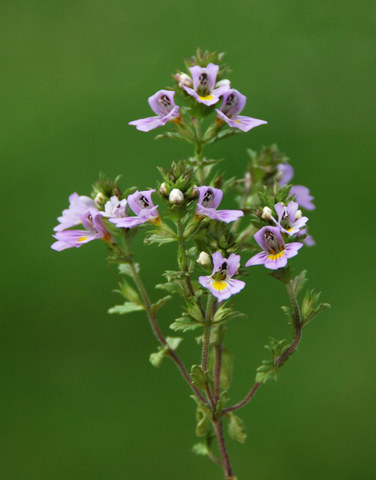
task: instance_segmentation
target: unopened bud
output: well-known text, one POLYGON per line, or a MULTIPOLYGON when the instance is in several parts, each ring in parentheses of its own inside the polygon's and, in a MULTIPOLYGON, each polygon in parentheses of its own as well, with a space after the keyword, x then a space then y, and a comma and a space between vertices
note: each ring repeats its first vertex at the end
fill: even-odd
POLYGON ((180 72, 175 75, 175 79, 176 79, 178 83, 180 88, 183 88, 183 86, 192 87, 192 80, 190 76, 184 73, 180 72))
POLYGON ((184 200, 184 196, 182 192, 178 189, 174 188, 175 189, 172 189, 169 195, 169 199, 170 203, 175 204, 181 204, 184 200))
POLYGON ((159 190, 159 191, 161 195, 166 197, 168 196, 168 192, 166 186, 167 185, 163 182, 160 187, 159 190))
POLYGON ((265 206, 263 209, 262 214, 262 218, 265 220, 269 220, 271 219, 272 211, 269 207, 265 206))
POLYGON ((295 215, 295 220, 302 218, 302 212, 299 208, 299 211, 298 209, 295 215))
POLYGON ((98 192, 94 200, 94 202, 98 207, 102 207, 104 202, 105 201, 107 197, 101 192, 98 192))
POLYGON ((223 79, 216 83, 215 87, 217 88, 220 87, 225 86, 229 86, 230 88, 231 84, 230 80, 226 79, 223 79))
POLYGON ((211 259, 208 253, 204 251, 202 251, 199 255, 198 260, 197 258, 197 263, 202 266, 206 267, 207 266, 211 266, 211 259))

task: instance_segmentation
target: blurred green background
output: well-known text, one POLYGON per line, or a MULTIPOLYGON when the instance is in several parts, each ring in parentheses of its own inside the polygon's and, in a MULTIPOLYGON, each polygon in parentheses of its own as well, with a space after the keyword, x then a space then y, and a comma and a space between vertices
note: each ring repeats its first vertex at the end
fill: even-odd
MULTIPOLYGON (((247 158, 245 150, 277 142, 295 168, 295 183, 309 186, 318 207, 310 216, 310 228, 318 246, 304 249, 293 262, 297 268, 308 268, 311 286, 323 291, 322 299, 333 305, 305 330, 302 346, 280 373, 280 380, 262 387, 250 405, 239 412, 249 428, 245 446, 229 441, 230 453, 238 480, 317 480, 366 480, 375 478, 375 337, 373 245, 374 241, 374 156, 376 3, 372 1, 251 1, 161 2, 105 0, 80 1, 2 0, 0 4, 1 195, 2 199, 1 301, 0 352, 1 417, 0 479, 7 480, 222 479, 220 468, 189 451, 194 443, 194 405, 175 365, 167 361, 159 371, 149 364, 148 357, 157 345, 141 312, 128 317, 107 315, 107 309, 121 299, 115 293, 117 274, 106 262, 104 245, 100 242, 60 253, 50 250, 52 228, 73 191, 87 195, 100 170, 111 176, 122 174, 122 186, 152 187, 158 175, 155 167, 190 155, 188 145, 153 140, 153 133, 143 134, 126 123, 150 114, 146 98, 170 83, 170 74, 183 67, 182 59, 194 53, 196 47, 227 52, 226 61, 232 66, 232 84, 249 98, 244 114, 268 120, 269 124, 215 145, 207 153, 227 159, 223 166, 228 175, 241 174, 247 158)), ((250 315, 231 324, 226 339, 236 356, 232 401, 239 401, 249 389, 257 366, 267 354, 263 348, 268 336, 289 338, 290 332, 279 306, 287 303, 282 285, 270 278, 262 267, 253 267, 245 295, 238 295, 238 306, 250 315)), ((163 269, 171 266, 169 248, 144 247, 139 239, 134 248, 145 261, 143 275, 148 286, 160 281, 163 269)), ((199 350, 190 334, 180 350, 187 363, 197 361, 199 350)), ((172 318, 161 320, 165 333, 172 318)))

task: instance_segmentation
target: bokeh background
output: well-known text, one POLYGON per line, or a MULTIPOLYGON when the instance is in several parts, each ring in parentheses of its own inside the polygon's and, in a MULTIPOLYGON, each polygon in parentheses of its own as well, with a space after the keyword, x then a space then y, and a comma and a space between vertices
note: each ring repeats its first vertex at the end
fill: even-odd
MULTIPOLYGON (((298 0, 157 2, 106 0, 78 1, 2 0, 0 4, 0 112, 1 212, 2 216, 0 361, 1 413, 0 479, 7 480, 64 480, 219 479, 223 475, 217 466, 190 451, 194 442, 194 403, 173 364, 166 361, 160 370, 152 368, 147 358, 157 345, 141 312, 128 317, 109 315, 106 310, 121 299, 114 292, 118 275, 106 262, 104 245, 100 242, 59 253, 50 250, 52 229, 71 192, 88 193, 101 170, 111 177, 122 173, 121 186, 152 187, 158 177, 156 165, 168 166, 173 159, 186 158, 191 152, 185 144, 153 141, 154 135, 140 133, 126 123, 150 114, 146 98, 170 83, 170 74, 183 67, 182 59, 194 53, 196 47, 227 52, 226 60, 232 67, 232 84, 249 98, 244 114, 268 120, 269 124, 211 147, 208 154, 226 159, 222 167, 227 175, 241 174, 247 159, 245 150, 276 142, 295 166, 295 183, 310 186, 318 207, 310 216, 310 227, 318 246, 304 249, 294 261, 296 268, 308 268, 311 286, 323 291, 322 299, 333 305, 306 329, 300 349, 281 371, 279 382, 267 384, 240 414, 249 428, 245 446, 228 441, 234 469, 239 479, 328 480, 375 479, 375 308, 374 247, 375 157, 375 49, 376 3, 370 0, 302 2, 298 0)), ((231 324, 226 341, 236 356, 232 401, 239 401, 248 390, 256 368, 267 354, 263 348, 268 336, 289 338, 290 332, 279 306, 287 303, 283 286, 268 276, 262 267, 253 267, 246 293, 237 297, 238 306, 250 315, 231 324)), ((160 280, 163 269, 171 265, 170 249, 145 247, 139 239, 134 248, 145 263, 143 275, 150 288, 160 280)), ((199 350, 190 334, 180 350, 187 363, 197 361, 199 350)), ((165 332, 171 320, 167 315, 160 320, 165 332)))

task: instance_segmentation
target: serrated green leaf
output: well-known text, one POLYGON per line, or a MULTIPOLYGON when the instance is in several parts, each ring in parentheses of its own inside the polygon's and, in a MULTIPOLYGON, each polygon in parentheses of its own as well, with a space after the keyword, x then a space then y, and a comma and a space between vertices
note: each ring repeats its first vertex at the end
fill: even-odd
MULTIPOLYGON (((131 267, 130 264, 126 263, 121 263, 120 265, 119 263, 118 269, 120 274, 128 276, 133 278, 133 272, 131 267)), ((137 272, 141 271, 140 270, 139 264, 135 262, 134 266, 137 272)))
POLYGON ((204 319, 203 318, 202 312, 199 306, 195 300, 190 300, 188 304, 188 301, 186 307, 189 315, 198 322, 200 322, 204 319))
POLYGON ((210 427, 210 421, 207 415, 207 413, 205 409, 204 409, 199 405, 196 410, 196 435, 199 436, 203 436, 207 435, 208 432, 210 427))
POLYGON ((293 322, 293 314, 291 308, 288 306, 281 306, 281 308, 284 313, 287 317, 289 321, 289 324, 292 324, 293 322))
POLYGON ((191 317, 187 316, 183 316, 183 317, 177 319, 170 325, 170 329, 174 330, 175 331, 182 331, 183 333, 187 331, 192 331, 202 326, 202 325, 191 318, 191 317))
POLYGON ((218 324, 235 319, 241 317, 245 317, 246 315, 240 312, 234 311, 231 307, 227 307, 224 303, 221 307, 219 307, 215 314, 213 318, 213 323, 218 324))
POLYGON ((160 284, 156 284, 155 288, 166 291, 172 294, 176 293, 180 295, 185 296, 184 283, 181 281, 176 280, 174 281, 170 281, 160 284))
POLYGON ((120 292, 123 297, 130 302, 140 305, 142 304, 138 293, 127 281, 123 280, 123 281, 119 283, 120 292))
POLYGON ((263 361, 261 366, 257 367, 257 372, 255 380, 258 383, 265 383, 269 380, 273 379, 276 380, 277 378, 277 369, 274 364, 272 360, 267 360, 269 361, 263 361))
POLYGON ((208 379, 201 366, 199 365, 193 365, 191 369, 191 373, 192 383, 194 385, 201 389, 204 389, 208 382, 208 379))
POLYGON ((242 419, 239 417, 231 413, 229 416, 228 427, 228 432, 231 438, 241 443, 245 443, 247 437, 245 425, 242 419))
POLYGON ((112 314, 116 313, 117 314, 127 314, 132 312, 137 311, 145 310, 144 306, 142 305, 131 302, 126 302, 122 305, 118 305, 113 307, 108 310, 108 313, 112 314))

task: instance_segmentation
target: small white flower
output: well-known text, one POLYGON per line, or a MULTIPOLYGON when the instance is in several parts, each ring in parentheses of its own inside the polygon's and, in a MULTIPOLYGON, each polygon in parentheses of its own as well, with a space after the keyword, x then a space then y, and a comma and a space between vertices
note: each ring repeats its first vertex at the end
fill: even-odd
POLYGON ((163 182, 160 187, 159 190, 159 191, 163 197, 164 196, 167 197, 168 195, 168 193, 165 182, 163 182))
POLYGON ((106 196, 101 192, 99 192, 96 196, 94 200, 94 203, 99 207, 101 207, 103 203, 103 202, 106 198, 106 196))

